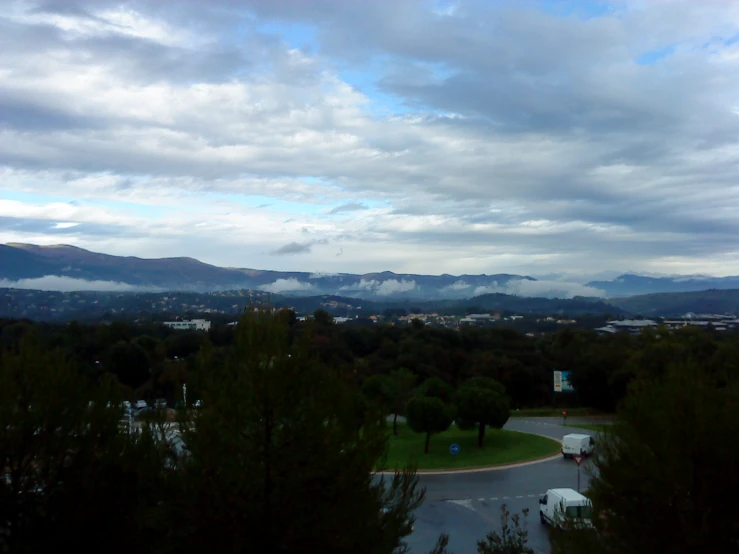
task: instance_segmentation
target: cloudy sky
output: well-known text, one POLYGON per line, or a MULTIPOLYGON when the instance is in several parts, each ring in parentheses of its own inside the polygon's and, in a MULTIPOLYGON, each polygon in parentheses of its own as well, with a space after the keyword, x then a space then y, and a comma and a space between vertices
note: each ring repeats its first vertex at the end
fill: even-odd
POLYGON ((567 274, 571 279, 608 272, 739 274, 739 2, 724 0, 507 1, 503 0, 308 0, 56 1, 41 3, 0 0, 0 242, 64 243, 113 254, 148 257, 191 256, 216 265, 284 270, 366 272, 567 274))

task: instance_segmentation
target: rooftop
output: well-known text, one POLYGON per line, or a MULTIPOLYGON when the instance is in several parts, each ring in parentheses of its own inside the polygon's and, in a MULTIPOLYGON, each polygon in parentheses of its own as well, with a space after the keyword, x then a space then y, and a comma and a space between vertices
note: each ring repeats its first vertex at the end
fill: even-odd
POLYGON ((558 489, 551 489, 551 492, 556 494, 562 497, 566 501, 571 502, 586 500, 588 498, 573 489, 567 488, 560 488, 558 489))
POLYGON ((609 322, 609 325, 619 327, 639 327, 656 326, 657 324, 654 320, 629 320, 613 321, 609 322))

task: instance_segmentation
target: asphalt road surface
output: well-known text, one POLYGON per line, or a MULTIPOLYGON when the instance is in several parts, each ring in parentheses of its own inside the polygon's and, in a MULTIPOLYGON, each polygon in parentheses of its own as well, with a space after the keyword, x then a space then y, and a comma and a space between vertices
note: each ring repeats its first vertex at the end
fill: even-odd
MULTIPOLYGON (((449 551, 458 554, 477 554, 476 543, 492 530, 500 530, 501 505, 505 504, 512 514, 519 513, 525 508, 530 509, 527 524, 529 532, 529 545, 538 554, 550 554, 550 546, 548 536, 549 528, 539 522, 538 499, 548 488, 577 488, 577 467, 574 461, 559 457, 553 460, 504 469, 462 473, 420 474, 420 485, 426 488, 425 502, 415 513, 416 519, 414 532, 406 539, 412 554, 424 554, 430 552, 441 533, 450 535, 449 551)), ((565 434, 579 432, 576 428, 561 426, 561 418, 512 419, 503 428, 546 436, 560 440, 565 434)), ((587 489, 589 464, 587 460, 580 465, 580 489, 587 489)), ((568 425, 604 421, 581 418, 569 418, 568 425)), ((174 439, 177 448, 181 446, 181 438, 177 435, 174 439)), ((581 430, 586 434, 594 434, 588 430, 581 430)))
MULTIPOLYGON (((530 509, 527 524, 529 532, 529 544, 537 554, 549 554, 550 550, 548 535, 549 529, 539 522, 538 496, 550 488, 577 488, 577 467, 575 462, 561 457, 555 460, 505 469, 476 472, 427 475, 420 475, 420 484, 426 488, 426 498, 424 504, 415 512, 416 520, 414 533, 406 539, 413 554, 423 554, 431 551, 441 533, 450 535, 449 550, 457 554, 476 554, 476 540, 483 539, 490 530, 500 530, 501 505, 505 503, 511 513, 519 513, 525 508, 530 509)), ((561 426, 561 418, 539 418, 535 419, 510 419, 504 429, 534 433, 558 439, 569 433, 578 432, 575 428, 561 426)), ((580 479, 581 491, 587 487, 589 462, 584 461, 580 467, 580 479)), ((570 418, 567 424, 574 425, 587 420, 570 418)), ((594 432, 583 430, 587 435, 594 432)))

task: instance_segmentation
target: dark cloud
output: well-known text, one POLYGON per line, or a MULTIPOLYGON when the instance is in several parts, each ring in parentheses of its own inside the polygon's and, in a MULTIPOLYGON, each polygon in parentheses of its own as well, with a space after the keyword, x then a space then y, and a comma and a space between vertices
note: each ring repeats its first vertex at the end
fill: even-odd
POLYGON ((136 238, 146 236, 147 231, 116 224, 77 222, 70 222, 66 220, 44 219, 13 217, 0 216, 0 232, 13 232, 26 233, 34 236, 45 235, 51 237, 60 237, 60 241, 63 237, 76 236, 94 236, 102 238, 113 238, 125 235, 128 238, 136 238))
POLYGON ((312 245, 309 243, 302 243, 292 242, 273 251, 271 255, 290 255, 310 253, 312 245))
POLYGON ((102 18, 96 17, 77 4, 64 1, 66 2, 46 2, 38 4, 35 8, 30 9, 29 12, 33 14, 47 14, 67 16, 104 23, 108 23, 102 18))
POLYGON ((359 211, 369 209, 364 204, 356 202, 351 202, 338 206, 329 211, 329 214, 335 214, 345 212, 359 211))
POLYGON ((34 131, 57 131, 62 130, 69 131, 100 128, 106 124, 93 118, 73 114, 47 106, 42 103, 30 101, 22 98, 5 97, 0 90, 0 130, 4 127, 14 129, 34 131))

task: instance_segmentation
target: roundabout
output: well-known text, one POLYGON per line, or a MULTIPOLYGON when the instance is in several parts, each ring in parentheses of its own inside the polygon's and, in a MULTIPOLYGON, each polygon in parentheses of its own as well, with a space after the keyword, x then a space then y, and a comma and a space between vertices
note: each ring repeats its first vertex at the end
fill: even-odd
MULTIPOLYGON (((415 530, 406 540, 413 554, 427 553, 433 548, 440 533, 449 534, 449 551, 458 554, 476 553, 476 541, 482 539, 489 531, 500 528, 501 505, 505 504, 512 514, 519 513, 527 507, 530 511, 526 522, 529 533, 529 545, 538 554, 549 554, 548 529, 539 523, 538 499, 548 488, 577 488, 577 467, 574 461, 565 459, 559 454, 540 461, 532 461, 501 468, 490 468, 478 470, 419 472, 420 485, 426 488, 425 502, 415 513, 415 530)), ((564 435, 573 432, 574 421, 567 428, 558 422, 560 418, 510 419, 503 429, 538 435, 560 441, 564 435)), ((590 462, 586 461, 581 466, 581 490, 587 489, 588 481, 587 468, 590 462)))
POLYGON ((560 455, 561 444, 558 440, 536 434, 521 432, 510 429, 499 430, 487 429, 482 449, 478 446, 477 430, 461 431, 455 426, 444 432, 433 436, 428 454, 423 452, 425 435, 413 432, 405 423, 399 423, 397 436, 391 436, 387 460, 384 464, 386 468, 402 468, 409 462, 413 462, 419 473, 442 472, 461 470, 484 470, 551 458, 560 455))

